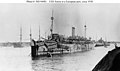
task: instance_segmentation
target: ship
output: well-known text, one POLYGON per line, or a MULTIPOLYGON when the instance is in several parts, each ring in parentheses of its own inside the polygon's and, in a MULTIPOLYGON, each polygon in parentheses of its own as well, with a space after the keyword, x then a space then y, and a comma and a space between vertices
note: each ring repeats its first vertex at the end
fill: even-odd
POLYGON ((23 47, 22 44, 23 43, 17 42, 13 42, 12 44, 14 48, 19 48, 23 47))
POLYGON ((110 46, 110 43, 106 41, 105 41, 101 38, 96 42, 95 47, 106 46, 104 47, 110 46))
POLYGON ((19 48, 23 47, 22 42, 22 27, 20 27, 20 41, 18 42, 13 42, 12 44, 14 48, 19 48))
MULTIPOLYGON (((94 47, 94 43, 91 39, 87 39, 85 35, 85 37, 75 36, 75 27, 72 27, 72 36, 66 37, 63 35, 57 33, 53 33, 53 21, 54 19, 53 14, 53 10, 52 13, 51 22, 51 26, 50 31, 51 33, 46 40, 46 38, 41 38, 45 40, 42 40, 44 41, 40 40, 40 34, 39 35, 39 40, 37 41, 36 41, 32 39, 31 40, 31 54, 32 58, 39 56, 45 56, 52 57, 53 55, 66 54, 80 52, 89 51, 87 50, 92 50, 94 47)), ((86 25, 84 25, 85 29, 85 34, 86 32, 86 25)))

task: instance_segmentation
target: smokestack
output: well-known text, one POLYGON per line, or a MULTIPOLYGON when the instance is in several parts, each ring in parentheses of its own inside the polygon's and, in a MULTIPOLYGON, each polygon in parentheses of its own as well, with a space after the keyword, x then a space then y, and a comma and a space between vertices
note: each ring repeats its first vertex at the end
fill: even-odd
POLYGON ((75 37, 75 27, 72 27, 72 37, 75 37))

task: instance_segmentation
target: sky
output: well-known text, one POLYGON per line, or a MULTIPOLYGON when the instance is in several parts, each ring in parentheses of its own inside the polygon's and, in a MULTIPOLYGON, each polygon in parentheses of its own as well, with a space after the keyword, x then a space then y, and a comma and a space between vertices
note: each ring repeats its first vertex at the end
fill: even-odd
POLYGON ((30 31, 30 27, 31 25, 32 34, 32 38, 36 40, 39 38, 39 27, 40 25, 40 29, 41 37, 44 37, 50 34, 51 19, 50 18, 52 15, 52 11, 53 9, 54 23, 54 27, 53 31, 54 33, 58 33, 67 36, 71 36, 72 34, 72 27, 75 27, 75 35, 84 36, 85 30, 84 26, 86 23, 87 29, 87 37, 91 37, 96 40, 100 39, 101 37, 105 40, 112 41, 120 41, 120 20, 119 22, 120 16, 120 4, 118 3, 102 3, 82 4, 38 4, 20 3, 1 3, 0 6, 0 42, 7 42, 20 41, 20 25, 22 28, 22 41, 29 41, 30 35, 29 37, 30 31))

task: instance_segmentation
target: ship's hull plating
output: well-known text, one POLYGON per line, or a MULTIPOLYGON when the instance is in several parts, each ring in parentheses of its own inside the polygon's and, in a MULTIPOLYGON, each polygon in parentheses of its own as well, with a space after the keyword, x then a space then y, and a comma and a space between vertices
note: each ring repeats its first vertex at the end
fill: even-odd
POLYGON ((92 44, 59 44, 59 48, 58 49, 57 45, 50 46, 50 50, 52 51, 48 51, 48 48, 47 50, 45 46, 43 46, 39 47, 38 52, 37 51, 38 56, 49 56, 54 55, 65 54, 78 52, 82 52, 86 51, 91 50, 94 48, 94 44, 90 43, 92 44))

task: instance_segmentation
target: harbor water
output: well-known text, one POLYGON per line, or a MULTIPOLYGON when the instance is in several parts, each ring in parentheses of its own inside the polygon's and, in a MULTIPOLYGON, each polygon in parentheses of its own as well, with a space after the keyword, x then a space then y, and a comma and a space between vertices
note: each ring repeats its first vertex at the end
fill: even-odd
POLYGON ((37 58, 34 60, 31 59, 30 52, 30 47, 19 48, 7 47, 1 47, 0 50, 0 71, 91 71, 99 61, 103 58, 105 54, 107 54, 108 51, 114 49, 114 45, 110 44, 112 45, 107 47, 108 48, 102 47, 96 47, 92 50, 84 52, 74 53, 62 55, 56 56, 58 55, 51 57, 41 57, 37 58))

